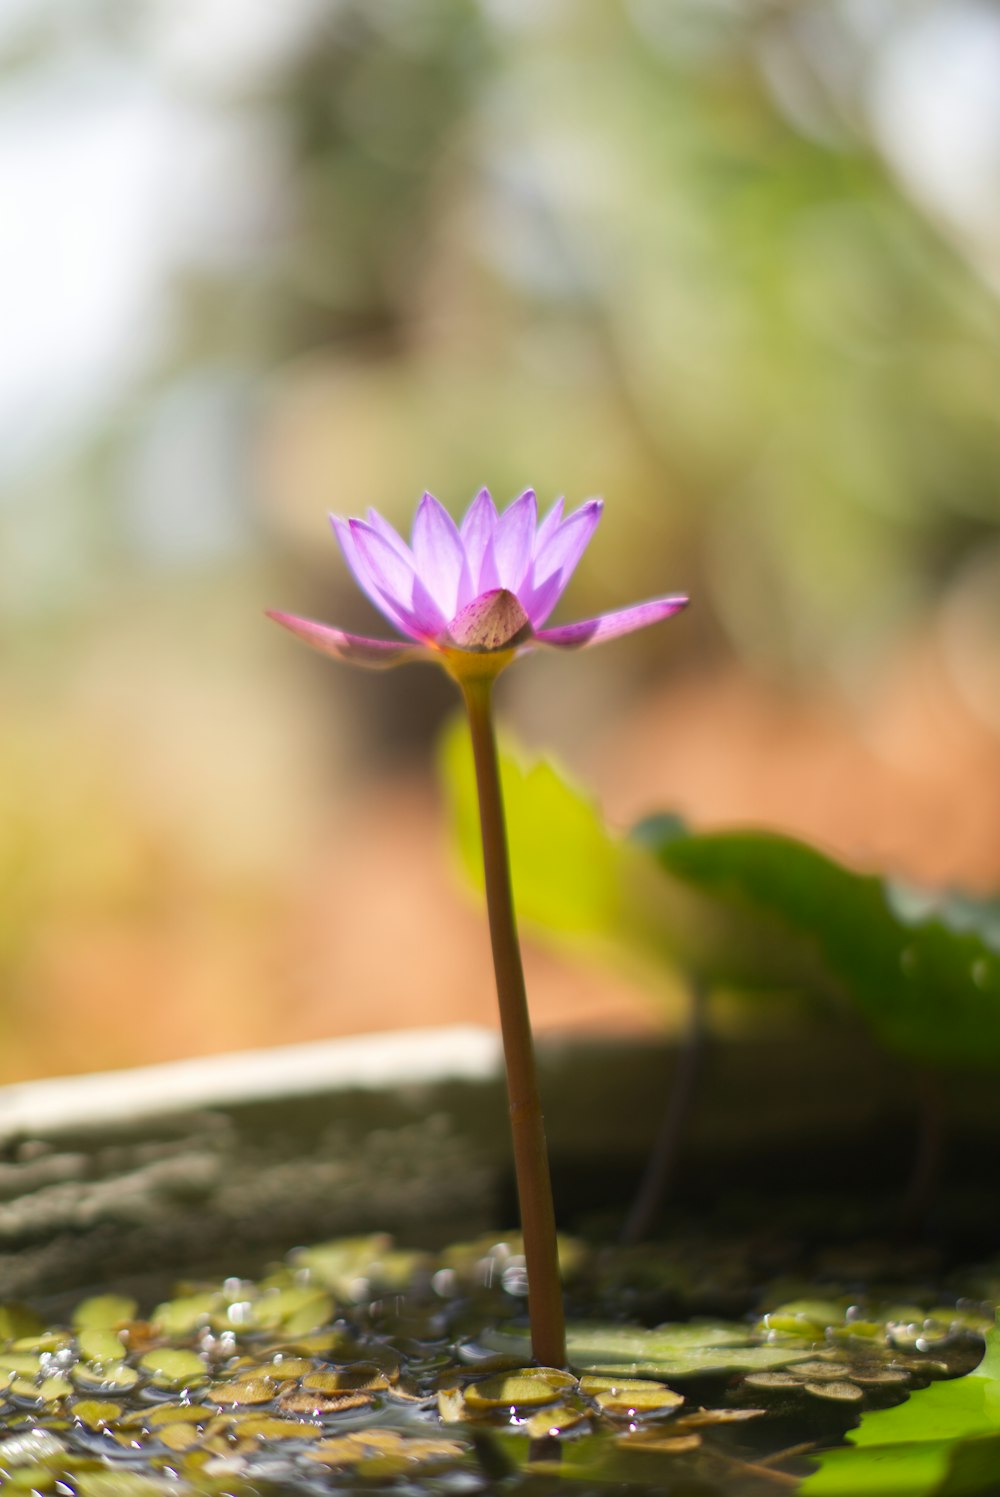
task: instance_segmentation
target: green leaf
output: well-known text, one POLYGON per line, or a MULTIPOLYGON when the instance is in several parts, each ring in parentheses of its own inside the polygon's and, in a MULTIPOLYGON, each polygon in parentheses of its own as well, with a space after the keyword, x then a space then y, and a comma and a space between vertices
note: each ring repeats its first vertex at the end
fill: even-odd
POLYGON ((91 1297, 81 1302, 76 1308, 73 1315, 73 1325, 79 1331, 112 1329, 133 1321, 137 1312, 137 1302, 131 1297, 109 1293, 91 1297))
MULTIPOLYGON (((929 894, 871 875, 856 873, 799 840, 763 831, 690 833, 676 816, 662 815, 645 820, 627 840, 612 836, 592 802, 547 762, 526 765, 508 752, 501 753, 515 895, 522 918, 563 937, 586 932, 628 953, 670 962, 707 984, 747 991, 787 988, 821 1001, 851 1004, 885 1047, 934 1065, 1000 1066, 1000 902, 952 894, 929 894)), ((465 866, 481 882, 475 783, 464 724, 458 723, 445 735, 442 766, 465 866)))
POLYGON ((44 1322, 35 1311, 17 1302, 1 1302, 0 1307, 0 1344, 12 1340, 38 1334, 44 1329, 44 1322))
POLYGON ((995 1329, 987 1333, 987 1353, 977 1370, 963 1377, 934 1383, 927 1389, 913 1394, 907 1402, 891 1409, 874 1411, 862 1417, 859 1427, 848 1436, 851 1445, 824 1453, 818 1468, 800 1487, 802 1497, 901 1497, 986 1497, 996 1491, 997 1472, 1000 1467, 1000 1333, 995 1329))
POLYGON ((1000 958, 993 943, 991 905, 926 900, 919 909, 901 897, 900 888, 874 876, 854 873, 802 842, 772 833, 742 832, 667 837, 650 848, 670 886, 662 893, 666 923, 684 906, 684 925, 675 930, 677 946, 708 979, 748 986, 786 983, 851 1000, 884 1044, 912 1057, 937 1063, 995 1066, 1000 1062, 1000 958))
MULTIPOLYGON (((567 1324, 567 1356, 570 1367, 579 1374, 618 1375, 622 1377, 685 1378, 707 1374, 766 1371, 809 1359, 813 1352, 798 1347, 753 1344, 746 1326, 719 1322, 668 1324, 652 1329, 626 1326, 616 1323, 580 1322, 567 1324)), ((528 1333, 507 1329, 490 1329, 480 1340, 492 1350, 522 1356, 528 1348, 528 1333)))
MULTIPOLYGON (((626 887, 622 866, 632 850, 610 837, 595 803, 566 780, 551 762, 540 760, 529 764, 505 748, 500 755, 514 890, 519 916, 557 933, 617 936, 626 921, 626 887)), ((464 869, 478 886, 483 886, 482 861, 474 770, 467 727, 460 717, 445 731, 440 752, 440 763, 464 869)))

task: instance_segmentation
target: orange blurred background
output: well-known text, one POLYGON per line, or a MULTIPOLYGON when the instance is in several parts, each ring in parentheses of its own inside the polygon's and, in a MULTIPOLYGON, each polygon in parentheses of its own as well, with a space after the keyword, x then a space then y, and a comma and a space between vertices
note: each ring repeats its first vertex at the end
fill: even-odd
MULTIPOLYGON (((483 482, 503 501, 531 483, 543 501, 604 493, 607 511, 559 614, 572 619, 660 591, 690 591, 693 609, 670 624, 583 656, 525 661, 504 683, 505 718, 527 746, 554 753, 596 791, 615 826, 667 807, 701 825, 766 824, 807 836, 858 865, 995 892, 1000 876, 1000 14, 983 3, 882 4, 511 0, 201 0, 189 3, 31 0, 0 15, 0 190, 13 205, 0 250, 0 670, 0 1079, 7 1081, 374 1029, 494 1018, 485 926, 455 871, 434 776, 433 742, 454 703, 446 680, 419 669, 373 678, 310 656, 261 617, 277 606, 369 631, 380 626, 347 575, 325 517, 375 506, 404 526, 425 486, 458 514, 483 482)), ((627 979, 528 945, 532 1001, 540 1029, 661 1026, 672 1010, 627 979)))

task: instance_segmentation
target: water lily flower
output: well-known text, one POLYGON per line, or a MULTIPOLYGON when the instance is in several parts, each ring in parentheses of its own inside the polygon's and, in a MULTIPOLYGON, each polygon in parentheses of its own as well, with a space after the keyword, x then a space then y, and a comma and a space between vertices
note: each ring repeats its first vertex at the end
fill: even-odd
POLYGON ((372 639, 282 612, 270 611, 269 616, 316 649, 354 664, 377 670, 419 660, 441 663, 460 680, 474 674, 497 675, 515 656, 539 647, 578 649, 640 629, 678 612, 689 600, 678 595, 660 597, 584 621, 549 628, 543 627, 563 592, 599 521, 603 501, 593 498, 564 518, 562 499, 558 499, 539 524, 536 497, 529 488, 499 514, 487 489, 481 490, 458 526, 437 498, 426 492, 417 508, 410 545, 372 508, 367 519, 330 517, 344 556, 359 586, 406 640, 372 639))
POLYGON ((366 520, 333 518, 333 526, 346 560, 359 585, 404 638, 388 641, 353 635, 321 623, 278 612, 268 615, 313 647, 337 658, 377 670, 417 659, 441 663, 458 682, 468 715, 479 799, 487 903, 505 1059, 512 1140, 528 1282, 528 1303, 533 1355, 542 1366, 563 1367, 566 1362, 565 1324, 558 1264, 555 1218, 533 1044, 513 901, 492 705, 494 678, 519 654, 538 647, 580 648, 639 629, 678 612, 688 600, 680 595, 666 596, 574 624, 544 627, 598 524, 602 501, 590 500, 565 518, 560 499, 539 523, 534 491, 526 490, 499 515, 487 490, 480 491, 458 527, 436 498, 425 493, 417 509, 410 545, 373 509, 366 520))

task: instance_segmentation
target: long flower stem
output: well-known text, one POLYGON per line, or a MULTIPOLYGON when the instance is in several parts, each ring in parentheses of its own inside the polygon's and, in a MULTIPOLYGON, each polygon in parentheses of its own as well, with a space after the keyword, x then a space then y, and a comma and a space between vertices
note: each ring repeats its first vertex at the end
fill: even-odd
POLYGON ((564 1315, 558 1264, 554 1212, 543 1118, 539 1096, 534 1052, 512 894, 502 792, 492 713, 492 681, 478 679, 462 683, 472 739, 479 801, 488 914, 499 1005, 516 1176, 527 1272, 532 1354, 541 1365, 564 1368, 566 1361, 564 1315))

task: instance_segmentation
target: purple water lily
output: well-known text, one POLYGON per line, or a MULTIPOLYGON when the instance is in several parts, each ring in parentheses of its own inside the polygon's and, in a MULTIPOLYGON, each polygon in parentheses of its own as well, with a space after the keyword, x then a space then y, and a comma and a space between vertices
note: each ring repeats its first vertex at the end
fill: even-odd
POLYGON ((458 526, 438 500, 426 492, 418 506, 409 546, 382 516, 370 509, 367 520, 331 518, 347 564, 364 592, 407 640, 381 640, 350 634, 324 624, 274 610, 268 615, 316 649, 355 664, 378 670, 415 660, 437 660, 457 675, 466 674, 473 663, 462 656, 490 654, 489 673, 497 673, 514 655, 541 646, 568 649, 580 648, 648 626, 681 610, 689 600, 677 595, 661 597, 592 619, 553 628, 543 627, 563 592, 599 521, 603 502, 594 498, 564 518, 562 498, 538 521, 535 493, 528 489, 499 514, 487 489, 481 490, 458 526))
POLYGON ((544 628, 600 520, 601 501, 592 499, 565 518, 560 499, 538 524, 535 494, 527 489, 499 515, 487 490, 483 489, 458 526, 433 495, 424 494, 415 517, 410 545, 373 509, 366 520, 333 518, 334 529, 348 564, 360 586, 406 639, 394 641, 365 638, 277 611, 269 615, 313 647, 335 657, 371 668, 385 668, 413 660, 437 660, 459 684, 468 715, 479 802, 487 902, 503 1041, 515 1167, 525 1254, 533 1358, 544 1367, 566 1365, 565 1325, 559 1274, 555 1217, 524 977, 516 926, 492 706, 494 679, 516 655, 537 646, 576 649, 641 628, 678 612, 688 602, 684 596, 666 596, 579 623, 544 628))

